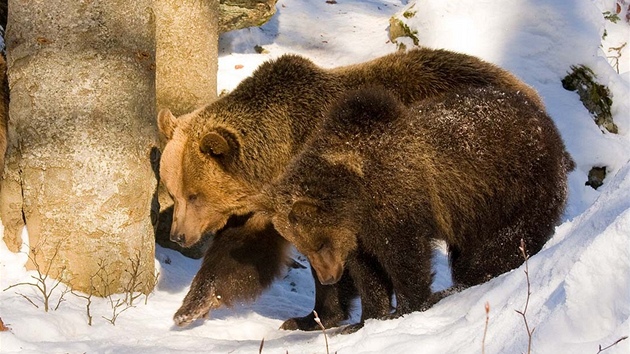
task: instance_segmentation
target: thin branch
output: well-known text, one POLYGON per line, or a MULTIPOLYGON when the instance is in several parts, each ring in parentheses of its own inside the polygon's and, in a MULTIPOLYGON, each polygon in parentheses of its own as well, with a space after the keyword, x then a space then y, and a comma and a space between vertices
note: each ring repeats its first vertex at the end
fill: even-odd
POLYGON ((25 295, 21 293, 15 293, 21 296, 31 303, 31 304, 37 308, 39 308, 39 306, 34 303, 30 298, 25 295))
POLYGON ((535 328, 530 328, 527 319, 526 314, 528 307, 531 295, 531 285, 529 276, 528 261, 529 256, 527 255, 525 241, 521 238, 521 243, 519 249, 525 261, 525 270, 524 272, 526 276, 527 286, 527 295, 525 305, 523 311, 515 310, 515 311, 522 316, 526 329, 528 336, 528 341, 527 354, 531 354, 532 343, 532 339, 535 328))
POLYGON ((627 336, 623 336, 616 341, 610 345, 606 347, 602 348, 600 344, 599 347, 599 349, 597 353, 598 354, 616 345, 620 342, 627 339, 629 337, 627 336))

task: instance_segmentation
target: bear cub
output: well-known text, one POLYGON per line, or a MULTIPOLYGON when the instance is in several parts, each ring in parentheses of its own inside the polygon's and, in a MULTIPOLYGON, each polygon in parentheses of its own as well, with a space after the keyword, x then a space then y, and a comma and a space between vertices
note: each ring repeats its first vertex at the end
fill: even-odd
MULTIPOLYGON (((285 55, 264 63, 230 93, 201 108, 177 118, 167 109, 160 111, 158 122, 160 132, 167 142, 160 160, 160 179, 174 200, 170 225, 159 230, 169 231, 171 240, 185 247, 193 245, 205 235, 213 234, 213 241, 204 255, 203 263, 173 320, 179 326, 185 326, 200 318, 208 317, 209 312, 216 308, 254 299, 285 271, 290 245, 271 225, 271 220, 255 211, 256 205, 249 200, 262 192, 263 187, 282 174, 289 163, 319 131, 331 106, 346 92, 368 87, 381 86, 408 107, 429 98, 437 98, 459 88, 493 86, 509 91, 520 92, 541 109, 543 105, 537 93, 509 72, 472 56, 439 49, 418 48, 405 52, 397 52, 362 63, 329 69, 321 68, 308 59, 295 55, 285 55)), ((315 309, 325 327, 336 326, 349 317, 351 300, 358 294, 347 271, 345 277, 333 286, 325 286, 315 280, 315 309)), ((311 312, 305 316, 288 319, 281 327, 287 329, 320 330, 311 312)), ((378 317, 390 314, 389 304, 378 317)))
POLYGON ((260 208, 269 212, 276 230, 308 258, 321 284, 335 284, 347 267, 361 296, 363 310, 362 321, 379 313, 389 302, 388 291, 392 284, 397 297, 397 315, 423 309, 430 296, 432 239, 444 240, 448 245, 454 280, 459 287, 478 284, 518 266, 523 262, 518 250, 522 238, 532 254, 540 250, 553 232, 564 208, 567 195, 567 174, 574 165, 551 118, 524 94, 489 86, 455 89, 438 98, 429 98, 410 107, 404 105, 388 91, 375 88, 357 90, 345 95, 331 111, 320 132, 291 163, 285 173, 265 189, 260 208))

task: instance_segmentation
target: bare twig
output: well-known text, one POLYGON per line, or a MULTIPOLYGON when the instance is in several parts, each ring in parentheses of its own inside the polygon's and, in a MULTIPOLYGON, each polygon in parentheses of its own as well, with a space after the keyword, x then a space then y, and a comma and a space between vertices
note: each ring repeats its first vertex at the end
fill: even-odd
MULTIPOLYGON (((51 297, 55 290, 61 283, 61 279, 55 279, 50 287, 50 289, 47 283, 52 265, 59 252, 61 244, 61 240, 54 248, 54 253, 48 261, 44 271, 36 258, 41 247, 32 248, 27 256, 29 260, 33 263, 37 275, 30 277, 35 281, 34 283, 24 282, 14 284, 2 290, 5 291, 15 287, 27 285, 36 288, 38 293, 41 294, 45 312, 49 312, 51 297)), ((57 310, 61 303, 61 302, 65 301, 63 297, 68 291, 64 290, 60 296, 54 310, 57 310)), ((37 308, 40 308, 29 297, 21 293, 16 293, 23 297, 37 308)), ((61 273, 65 270, 65 266, 61 268, 60 273, 61 273)))
POLYGON ((104 316, 101 317, 103 318, 115 326, 115 323, 119 315, 123 313, 125 311, 133 307, 134 306, 129 306, 125 301, 125 299, 117 299, 114 304, 114 302, 112 297, 110 294, 109 299, 110 303, 112 307, 112 314, 111 318, 108 318, 104 316))
POLYGON ((618 53, 615 55, 606 56, 609 59, 615 60, 613 61, 615 62, 610 64, 615 68, 617 73, 619 74, 619 60, 621 57, 623 48, 627 45, 627 41, 620 46, 616 47, 610 47, 608 50, 609 53, 614 51, 618 53))
POLYGON ((58 309, 62 302, 66 301, 64 297, 67 293, 71 292, 71 289, 66 285, 65 289, 62 292, 62 293, 59 298, 57 304, 54 309, 55 311, 58 309))
POLYGON ((131 307, 136 299, 143 294, 137 290, 141 288, 143 284, 141 280, 141 276, 143 272, 141 269, 141 255, 139 250, 133 259, 130 259, 130 263, 131 267, 130 270, 126 269, 125 268, 125 272, 129 274, 129 280, 125 287, 125 302, 131 307))
POLYGON ((525 272, 527 283, 527 295, 525 305, 523 311, 515 310, 515 311, 522 316, 526 329, 528 336, 528 342, 527 353, 530 354, 532 346, 532 338, 535 328, 530 328, 527 320, 526 313, 528 308, 529 302, 531 295, 531 287, 529 275, 528 264, 528 260, 529 256, 527 254, 525 242, 522 238, 519 249, 525 261, 525 272))
POLYGON ((326 353, 329 354, 329 348, 326 331, 316 311, 313 311, 315 319, 314 317, 314 319, 316 322, 320 327, 321 328, 324 335, 326 347, 326 353))
MULTIPOLYGON (((92 326, 93 321, 93 317, 91 311, 92 297, 96 289, 94 283, 94 278, 99 274, 97 273, 101 271, 100 267, 96 274, 90 275, 90 288, 89 293, 84 295, 77 292, 71 291, 72 294, 78 297, 86 300, 86 313, 88 321, 88 326, 92 326)), ((102 265, 103 263, 99 261, 99 265, 102 265)))
MULTIPOLYGON (((24 298, 34 306, 37 308, 39 308, 39 306, 32 301, 29 297, 21 293, 15 293, 18 295, 22 296, 24 298)), ((30 284, 29 284, 27 285, 32 285, 30 284)))
POLYGON ((82 298, 86 300, 86 312, 88 320, 88 325, 92 327, 92 320, 93 318, 91 314, 91 307, 93 291, 93 287, 89 294, 83 295, 82 294, 71 291, 72 294, 80 298, 82 298))
POLYGON ((599 345, 599 349, 597 353, 598 354, 616 345, 620 342, 627 339, 629 337, 627 336, 623 336, 616 341, 610 345, 603 348, 601 347, 603 346, 599 345))
POLYGON ((484 331, 482 341, 482 354, 485 354, 485 343, 488 326, 489 320, 490 305, 489 302, 486 302, 484 308, 485 306, 485 311, 486 315, 485 322, 484 331))
POLYGON ((264 338, 262 338, 259 348, 259 354, 262 354, 262 352, 264 344, 264 338))
MULTIPOLYGON (((132 297, 129 294, 127 288, 126 290, 124 298, 119 298, 115 299, 110 288, 114 282, 114 279, 111 279, 112 276, 109 270, 109 266, 105 264, 105 260, 101 259, 98 262, 99 269, 93 277, 99 280, 102 287, 102 292, 101 296, 106 297, 109 301, 112 311, 111 317, 100 316, 104 319, 114 325, 119 315, 128 309, 134 307, 128 303, 133 301, 132 297)), ((131 280, 127 285, 133 284, 134 280, 131 280)))
MULTIPOLYGON (((160 272, 158 271, 159 272, 154 272, 154 274, 152 278, 150 279, 151 283, 149 287, 149 289, 155 289, 157 285, 159 280, 160 272)), ((148 303, 148 299, 150 294, 150 292, 147 292, 145 295, 145 305, 148 303)))

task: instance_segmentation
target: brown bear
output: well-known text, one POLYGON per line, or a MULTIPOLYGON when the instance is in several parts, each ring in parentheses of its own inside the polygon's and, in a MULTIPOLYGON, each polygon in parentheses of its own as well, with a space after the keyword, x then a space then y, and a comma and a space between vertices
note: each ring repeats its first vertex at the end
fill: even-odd
POLYGON ((524 94, 491 87, 453 89, 439 98, 429 98, 407 108, 387 90, 375 88, 348 93, 331 111, 329 118, 303 151, 292 161, 284 174, 264 191, 261 210, 268 210, 277 230, 308 258, 322 284, 333 284, 339 280, 346 266, 360 293, 364 316, 362 320, 379 315, 391 281, 398 300, 398 315, 422 309, 430 296, 432 239, 439 239, 447 242, 455 283, 464 286, 478 284, 520 265, 524 261, 518 250, 521 239, 525 241, 531 253, 536 253, 549 238, 564 209, 567 193, 567 174, 574 165, 551 118, 524 94))
MULTIPOLYGON (((289 161, 301 151, 306 141, 316 132, 330 106, 345 92, 363 87, 378 85, 383 86, 405 105, 441 95, 461 87, 482 87, 492 85, 514 92, 524 92, 532 103, 542 108, 542 103, 536 92, 506 71, 472 56, 441 50, 421 48, 404 53, 398 52, 365 63, 333 69, 321 69, 307 59, 294 55, 286 55, 263 64, 231 92, 208 105, 176 119, 167 109, 158 114, 158 125, 167 142, 160 163, 160 176, 174 201, 171 239, 185 246, 195 244, 205 232, 218 235, 206 252, 201 268, 192 283, 191 288, 174 318, 177 325, 183 326, 207 314, 211 309, 241 300, 254 298, 285 269, 284 258, 289 245, 270 225, 270 220, 253 212, 253 206, 248 197, 258 194, 263 186, 284 172, 289 161), (269 260, 250 257, 251 266, 242 268, 244 260, 232 258, 233 249, 251 241, 251 248, 270 255, 269 260), (260 242, 263 237, 277 240, 260 242), (223 237, 222 232, 228 232, 231 237, 223 237), (257 249, 256 243, 267 245, 257 249), (239 232, 227 229, 237 227, 239 232)), ((350 278, 334 286, 323 286, 316 281, 315 307, 325 326, 334 326, 348 316, 348 299, 355 292, 350 278)), ((282 328, 318 329, 310 314, 304 317, 287 320, 282 328)))

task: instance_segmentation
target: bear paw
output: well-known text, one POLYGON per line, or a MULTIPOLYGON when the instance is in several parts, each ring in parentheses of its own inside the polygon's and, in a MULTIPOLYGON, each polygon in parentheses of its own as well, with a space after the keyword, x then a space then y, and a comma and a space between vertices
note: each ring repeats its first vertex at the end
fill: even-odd
POLYGON ((344 335, 351 334, 356 332, 364 327, 364 323, 362 322, 358 323, 356 323, 347 325, 342 328, 340 332, 340 334, 344 335))
POLYGON ((175 314, 173 320, 178 327, 186 327, 194 321, 198 319, 206 319, 209 317, 209 313, 211 309, 219 307, 220 305, 219 301, 214 299, 215 298, 211 298, 201 302, 185 302, 175 314))
MULTIPOLYGON (((280 329, 287 330, 293 330, 312 331, 321 330, 321 328, 315 320, 314 313, 313 312, 303 317, 299 317, 291 318, 287 320, 281 325, 280 329)), ((320 320, 325 328, 330 328, 339 326, 341 321, 343 320, 342 316, 328 315, 330 316, 321 316, 320 320)))

